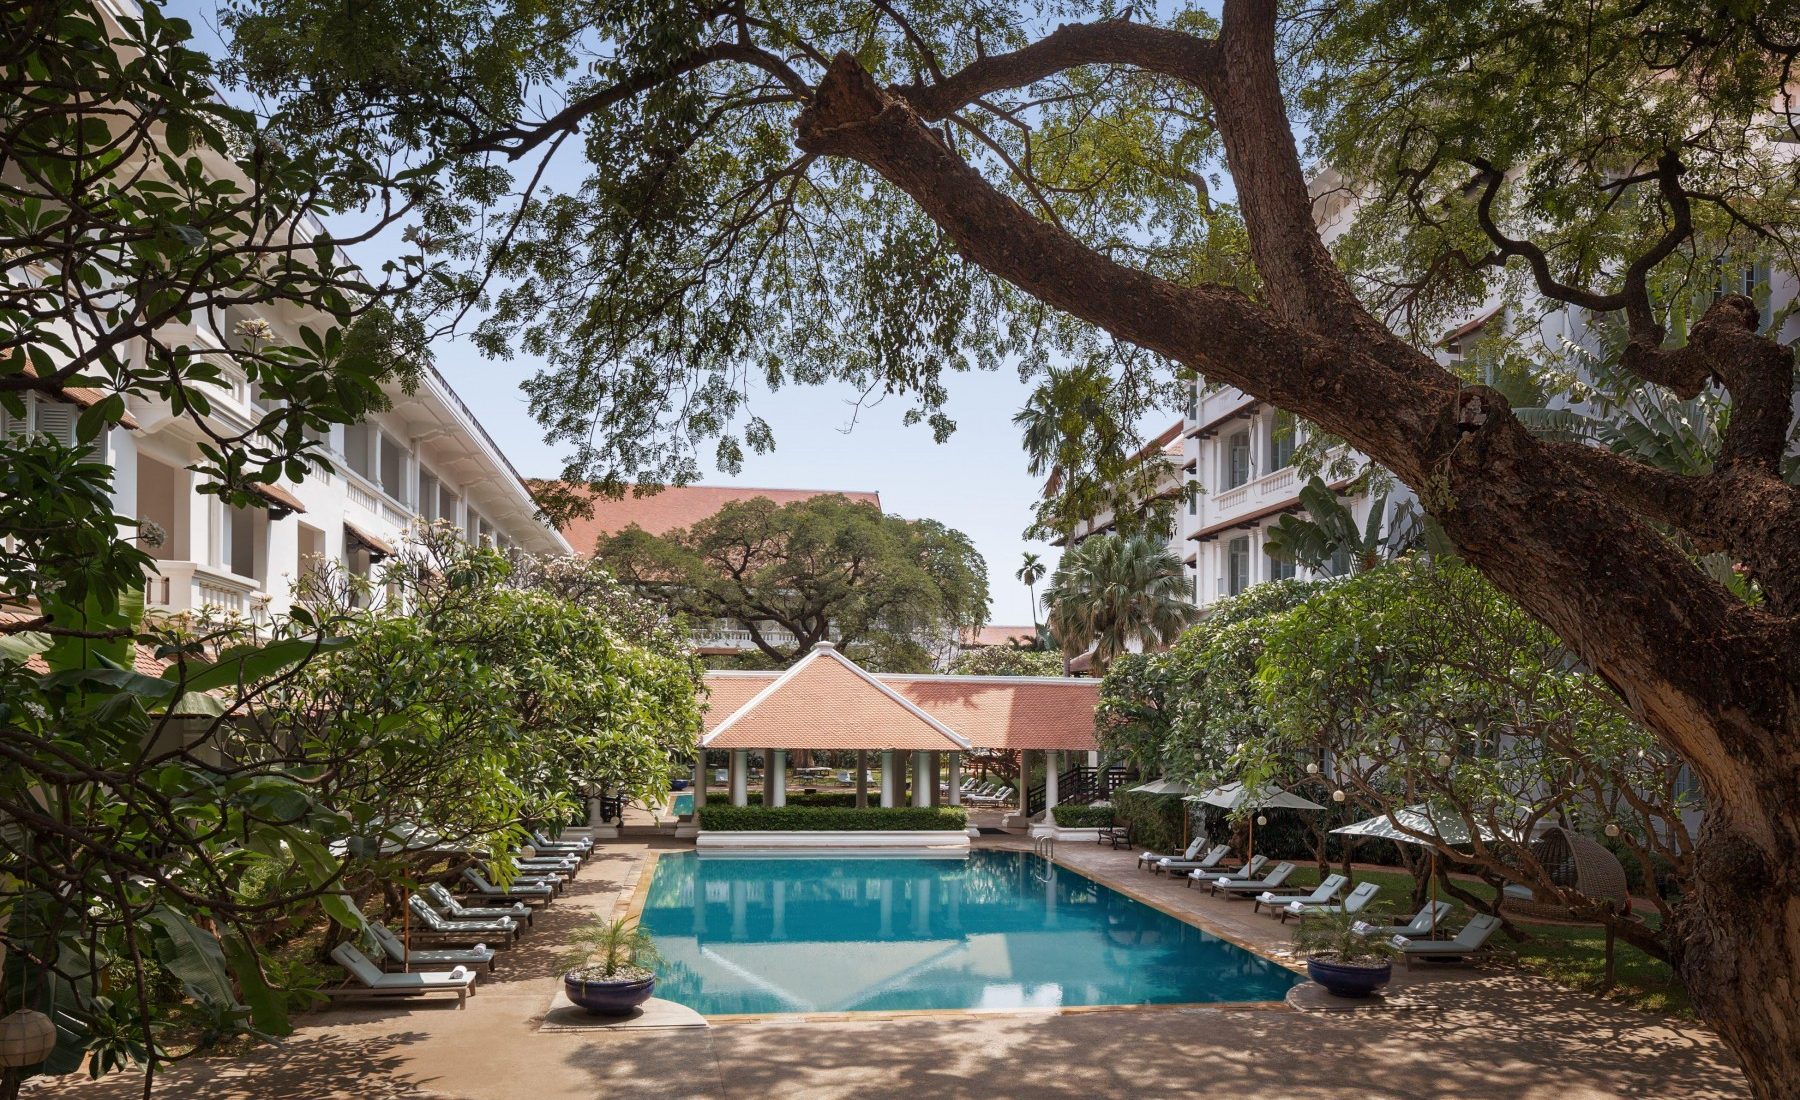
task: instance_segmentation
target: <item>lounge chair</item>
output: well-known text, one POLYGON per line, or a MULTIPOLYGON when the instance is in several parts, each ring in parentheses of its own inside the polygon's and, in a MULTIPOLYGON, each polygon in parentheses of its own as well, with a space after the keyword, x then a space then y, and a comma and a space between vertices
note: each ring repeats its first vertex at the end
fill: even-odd
POLYGON ((1262 892, 1275 890, 1283 886, 1296 868, 1291 862, 1283 861, 1275 865, 1266 876, 1260 879, 1234 879, 1214 880, 1209 883, 1211 893, 1216 896, 1222 893, 1228 897, 1253 897, 1262 892))
POLYGON ((347 971, 348 979, 344 984, 323 991, 330 997, 409 997, 438 992, 457 994, 459 1008, 463 1007, 467 997, 475 992, 476 973, 460 965, 446 972, 384 973, 353 944, 345 941, 333 949, 331 958, 347 971))
POLYGON ((445 916, 432 908, 422 896, 415 894, 409 897, 408 904, 415 923, 413 934, 415 938, 428 938, 435 941, 454 944, 470 944, 500 940, 511 943, 522 934, 522 926, 510 916, 485 919, 459 919, 445 916))
POLYGON ((1309 894, 1281 894, 1271 891, 1265 891, 1253 899, 1253 911, 1260 911, 1261 907, 1268 906, 1272 914, 1290 904, 1319 905, 1331 902, 1347 882, 1347 878, 1341 874, 1332 874, 1323 879, 1309 894))
POLYGON ((515 880, 505 889, 491 883, 480 871, 473 867, 463 869, 463 879, 472 888, 464 892, 484 897, 526 901, 537 900, 547 904, 553 899, 556 891, 553 886, 535 882, 515 880))
POLYGON ((521 870, 531 874, 544 876, 557 875, 566 880, 573 880, 577 875, 582 860, 577 856, 555 856, 549 857, 537 856, 535 857, 516 857, 514 862, 521 870))
POLYGON ((528 927, 534 919, 534 909, 522 902, 513 902, 504 906, 487 906, 473 907, 465 906, 442 884, 434 883, 425 888, 427 904, 442 911, 450 921, 489 921, 508 919, 518 928, 528 927))
POLYGON ((1013 788, 1009 787, 1002 787, 996 793, 989 795, 976 794, 968 796, 968 800, 981 805, 1002 804, 1012 801, 1013 788))
POLYGON ((1196 837, 1180 857, 1172 857, 1164 853, 1145 851, 1141 852, 1138 858, 1138 868, 1142 870, 1150 868, 1159 861, 1166 859, 1177 858, 1185 860, 1194 860, 1199 858, 1201 849, 1205 843, 1205 837, 1196 837))
POLYGON ((1254 855, 1244 867, 1227 871, 1217 871, 1198 869, 1189 872, 1185 877, 1187 886, 1192 887, 1196 882, 1209 883, 1216 881, 1247 881, 1255 878, 1268 862, 1266 856, 1254 855))
POLYGON ((1196 871, 1214 871, 1229 854, 1229 845, 1219 844, 1214 846, 1198 858, 1188 856, 1184 858, 1166 857, 1158 862, 1151 868, 1154 873, 1167 872, 1173 874, 1196 871))
POLYGON ((1466 925, 1453 940, 1414 939, 1403 935, 1396 935, 1390 941, 1399 951, 1409 966, 1414 959, 1422 958, 1464 961, 1484 948, 1488 939, 1501 924, 1499 918, 1487 913, 1478 913, 1466 925))
POLYGON ((377 943, 391 961, 408 968, 421 964, 484 966, 491 972, 495 966, 496 951, 481 942, 471 948, 441 949, 413 949, 383 925, 377 922, 369 922, 367 927, 377 943))
POLYGON ((534 830, 529 835, 531 844, 539 853, 558 854, 574 854, 584 858, 593 851, 593 842, 591 838, 578 838, 566 840, 548 838, 542 831, 534 830))
POLYGON ((1354 914, 1367 906, 1380 889, 1379 883, 1365 882, 1358 884, 1341 903, 1322 903, 1302 904, 1296 900, 1280 910, 1281 919, 1284 924, 1290 916, 1302 920, 1307 916, 1333 913, 1354 914))
POLYGON ((1453 911, 1452 903, 1445 901, 1437 901, 1422 908, 1406 924, 1376 926, 1360 921, 1354 923, 1351 928, 1354 933, 1365 938, 1402 936, 1409 938, 1429 937, 1438 925, 1442 925, 1453 911))
POLYGON ((565 891, 569 877, 566 873, 553 869, 531 866, 515 858, 512 863, 515 873, 513 882, 524 881, 553 887, 559 893, 565 891))

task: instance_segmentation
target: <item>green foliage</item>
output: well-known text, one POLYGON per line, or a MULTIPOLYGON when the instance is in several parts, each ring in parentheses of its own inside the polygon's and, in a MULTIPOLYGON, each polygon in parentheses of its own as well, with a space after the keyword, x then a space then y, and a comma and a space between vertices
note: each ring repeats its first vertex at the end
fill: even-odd
MULTIPOLYGON (((794 781, 790 780, 790 788, 786 796, 788 805, 795 806, 809 806, 843 808, 855 806, 856 796, 854 791, 821 791, 811 795, 791 789, 794 781)), ((759 790, 747 791, 746 797, 749 805, 762 806, 762 792, 759 790)))
POLYGON ((1115 815, 1120 823, 1129 827, 1134 844, 1150 850, 1166 853, 1180 852, 1185 847, 1182 819, 1186 807, 1179 797, 1140 792, 1120 791, 1114 794, 1115 815))
POLYGON ((1065 675, 1065 658, 1059 653, 1010 645, 989 646, 963 653, 957 659, 952 670, 956 674, 982 676, 1030 676, 1053 677, 1065 675))
POLYGON ((590 977, 613 978, 621 970, 648 970, 661 960, 650 933, 631 918, 622 917, 611 920, 595 920, 576 929, 568 938, 567 966, 588 968, 590 977))
POLYGON ((952 807, 871 807, 864 809, 813 806, 745 807, 709 803, 698 811, 702 830, 727 831, 780 830, 797 831, 865 831, 888 830, 960 831, 967 828, 967 817, 964 809, 952 807))
POLYGON ((1314 476, 1300 489, 1299 500, 1306 512, 1305 518, 1284 513, 1266 532, 1265 552, 1275 559, 1296 562, 1310 569, 1340 574, 1374 568, 1388 544, 1391 528, 1385 524, 1387 493, 1372 496, 1366 524, 1358 526, 1350 509, 1321 478, 1314 476))
POLYGON ((719 621, 748 629, 759 650, 772 661, 789 664, 829 637, 852 656, 883 672, 930 671, 934 657, 920 639, 948 647, 987 617, 988 593, 985 563, 966 536, 931 520, 909 520, 881 513, 876 506, 837 495, 823 495, 779 506, 765 497, 733 502, 691 527, 657 536, 633 526, 602 542, 595 557, 640 592, 697 621, 719 621), (798 641, 777 645, 764 636, 770 622, 790 632, 798 641))
POLYGON ((1377 963, 1398 957, 1399 951, 1384 937, 1356 935, 1354 925, 1360 921, 1379 924, 1387 920, 1389 914, 1370 911, 1359 913, 1328 912, 1310 915, 1293 930, 1292 941, 1297 954, 1344 963, 1377 963))
POLYGON ((1144 537, 1108 534, 1093 536, 1065 552, 1045 593, 1051 629, 1071 657, 1093 648, 1096 665, 1102 668, 1125 652, 1133 640, 1149 648, 1172 641, 1196 616, 1182 562, 1160 542, 1144 537))
POLYGON ((1065 828, 1090 828, 1110 826, 1114 823, 1115 817, 1114 807, 1106 802, 1085 805, 1071 804, 1060 804, 1053 808, 1052 813, 1056 825, 1065 828))

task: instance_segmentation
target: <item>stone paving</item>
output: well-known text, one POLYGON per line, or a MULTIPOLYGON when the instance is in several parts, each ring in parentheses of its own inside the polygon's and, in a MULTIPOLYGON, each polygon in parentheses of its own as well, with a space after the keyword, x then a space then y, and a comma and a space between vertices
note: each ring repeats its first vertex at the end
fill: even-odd
MULTIPOLYGON (((1070 1012, 912 1014, 799 1021, 778 1018, 689 1029, 590 1031, 542 1026, 558 989, 561 937, 583 920, 612 912, 631 896, 647 847, 643 842, 616 842, 597 854, 566 897, 552 906, 460 1012, 453 1003, 382 1003, 334 1009, 307 1017, 291 1038, 241 1059, 184 1064, 159 1081, 157 1096, 227 1100, 652 1100, 656 1098, 982 1098, 988 1100, 1095 1097, 1256 1096, 1277 1100, 1348 1097, 1493 1097, 1563 1100, 1597 1097, 1724 1097, 1748 1094, 1718 1039, 1698 1025, 1651 1016, 1513 973, 1480 969, 1404 976, 1386 1004, 1359 1012, 1321 1012, 1281 1005, 1249 1009, 1183 1007, 1070 1012)), ((1279 922, 1132 868, 1136 856, 1087 843, 1065 843, 1058 860, 1249 946, 1269 952, 1282 943, 1279 922)), ((122 1076, 97 1083, 67 1081, 30 1086, 27 1096, 120 1099, 141 1095, 141 1079, 122 1076)), ((1023 845, 1021 838, 983 838, 982 844, 1023 845)))

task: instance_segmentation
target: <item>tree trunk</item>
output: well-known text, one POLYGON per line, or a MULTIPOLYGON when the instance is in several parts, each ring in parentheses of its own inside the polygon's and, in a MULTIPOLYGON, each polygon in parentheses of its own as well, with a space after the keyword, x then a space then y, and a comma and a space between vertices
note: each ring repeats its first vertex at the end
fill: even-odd
POLYGON ((1760 1096, 1800 1097, 1800 620, 1800 495, 1776 471, 1791 391, 1792 357, 1756 333, 1754 306, 1728 298, 1710 310, 1668 374, 1678 394, 1713 377, 1733 393, 1733 414, 1718 469, 1702 478, 1680 478, 1595 448, 1536 440, 1493 390, 1464 385, 1365 311, 1319 241, 1282 97, 1275 54, 1275 5, 1269 0, 1227 0, 1217 43, 1117 21, 1060 30, 1011 54, 984 58, 926 90, 880 90, 847 53, 836 58, 798 122, 798 144, 809 153, 857 159, 907 195, 953 240, 964 258, 1054 307, 1338 434, 1411 487, 1465 559, 1554 631, 1696 772, 1712 807, 1696 852, 1697 880, 1677 912, 1676 958, 1695 1004, 1738 1054, 1760 1096), (928 126, 974 96, 1094 62, 1136 66, 1189 82, 1212 99, 1268 306, 1221 286, 1175 284, 1118 263, 1019 206, 961 159, 928 126), (1655 524, 1671 525, 1748 563, 1768 597, 1752 608, 1704 576, 1655 524))

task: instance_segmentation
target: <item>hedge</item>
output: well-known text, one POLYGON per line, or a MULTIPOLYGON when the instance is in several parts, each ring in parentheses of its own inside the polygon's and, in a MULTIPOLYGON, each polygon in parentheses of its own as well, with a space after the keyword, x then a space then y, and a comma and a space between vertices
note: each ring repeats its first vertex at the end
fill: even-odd
POLYGON ((781 831, 862 831, 885 830, 930 831, 964 831, 967 826, 967 815, 960 807, 873 807, 864 809, 812 806, 763 807, 707 804, 699 810, 699 824, 703 830, 726 831, 774 830, 781 831))
POLYGON ((1109 826, 1114 823, 1114 807, 1109 803, 1097 803, 1092 805, 1069 804, 1058 804, 1052 811, 1056 826, 1064 828, 1092 828, 1109 826))
MULTIPOLYGON (((824 791, 809 795, 790 787, 786 796, 787 805, 799 806, 854 807, 856 798, 854 790, 846 791, 824 791)), ((748 805, 762 806, 762 791, 747 792, 748 805)), ((879 791, 871 789, 868 796, 873 800, 879 800, 879 791)))
POLYGON ((1176 852, 1182 849, 1182 816, 1185 806, 1179 797, 1121 790, 1114 795, 1115 811, 1120 823, 1129 826, 1134 845, 1158 852, 1176 852))

